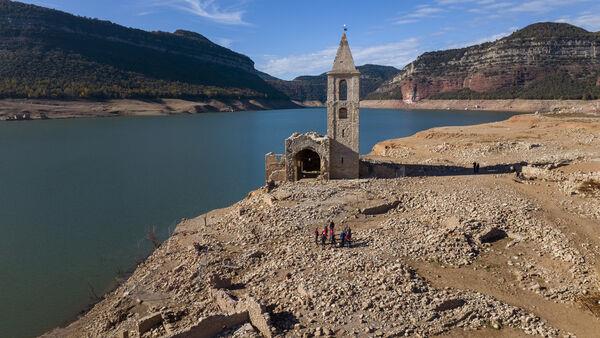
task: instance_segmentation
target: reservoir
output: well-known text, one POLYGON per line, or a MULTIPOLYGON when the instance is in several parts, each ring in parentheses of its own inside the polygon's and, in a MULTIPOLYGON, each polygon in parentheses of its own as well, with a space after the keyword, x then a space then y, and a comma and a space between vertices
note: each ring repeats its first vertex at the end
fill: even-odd
MULTIPOLYGON (((270 151, 283 153, 285 139, 294 132, 316 131, 322 133, 326 131, 326 111, 322 108, 147 117, 100 118, 0 123, 0 276, 0 337, 31 337, 71 320, 94 299, 114 287, 119 278, 147 256, 152 248, 146 234, 152 230, 164 240, 182 218, 191 218, 210 210, 230 205, 264 184, 264 155, 270 151)), ((432 127, 477 124, 503 120, 514 114, 510 113, 467 111, 413 111, 362 109, 360 125, 361 153, 367 154, 374 144, 387 139, 407 136, 432 127)))

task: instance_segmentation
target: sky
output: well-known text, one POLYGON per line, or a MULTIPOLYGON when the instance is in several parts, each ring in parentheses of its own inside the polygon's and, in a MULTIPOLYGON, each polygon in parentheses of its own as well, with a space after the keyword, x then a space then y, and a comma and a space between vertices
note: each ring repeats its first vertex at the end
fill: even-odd
POLYGON ((530 24, 543 21, 566 22, 594 31, 600 31, 600 0, 431 0, 425 1, 405 0, 148 0, 26 0, 25 2, 61 10, 78 15, 111 21, 126 26, 152 31, 173 31, 183 29, 200 33, 216 43, 251 57, 256 62, 256 68, 277 77, 288 80, 300 75, 315 75, 325 72, 331 67, 344 25, 348 26, 348 37, 356 65, 371 63, 402 68, 424 52, 461 47, 498 39, 530 24))

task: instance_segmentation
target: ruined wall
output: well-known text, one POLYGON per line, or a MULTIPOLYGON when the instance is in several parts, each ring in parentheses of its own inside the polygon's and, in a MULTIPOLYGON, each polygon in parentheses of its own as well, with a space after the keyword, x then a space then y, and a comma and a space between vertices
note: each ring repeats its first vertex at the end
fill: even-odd
POLYGON ((249 314, 247 310, 242 312, 225 315, 215 315, 203 318, 194 326, 183 332, 172 335, 170 338, 210 338, 218 335, 226 328, 234 328, 249 321, 249 314))
POLYGON ((265 155, 265 183, 272 182, 281 182, 286 180, 285 161, 284 155, 279 154, 269 153, 265 155))
POLYGON ((285 141, 285 160, 286 180, 292 182, 297 181, 297 168, 295 158, 298 153, 306 148, 314 151, 320 156, 321 172, 321 179, 330 179, 330 141, 328 138, 313 132, 303 134, 295 133, 285 141))
POLYGON ((381 162, 372 160, 360 159, 360 178, 391 178, 406 177, 406 168, 404 165, 396 164, 397 163, 381 162))

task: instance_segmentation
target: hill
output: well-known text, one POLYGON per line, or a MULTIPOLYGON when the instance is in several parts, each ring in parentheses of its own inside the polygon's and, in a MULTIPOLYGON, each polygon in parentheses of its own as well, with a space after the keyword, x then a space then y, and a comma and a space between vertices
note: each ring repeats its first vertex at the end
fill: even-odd
MULTIPOLYGON (((301 76, 289 81, 282 80, 263 75, 263 79, 293 99, 300 101, 318 101, 325 102, 327 95, 326 89, 327 81, 327 74, 325 73, 315 76, 301 76)), ((367 64, 362 66, 357 67, 361 73, 361 86, 360 90, 362 99, 372 92, 385 82, 389 80, 394 76, 399 73, 399 70, 393 67, 367 64)))
POLYGON ((191 99, 228 98, 282 99, 287 97, 267 83, 256 74, 253 61, 248 57, 215 44, 200 34, 181 30, 171 33, 146 31, 124 27, 110 22, 75 16, 67 13, 12 1, 0 0, 0 94, 0 98, 102 98, 187 98, 191 99))
POLYGON ((372 99, 395 99, 402 98, 408 101, 417 101, 423 99, 509 99, 517 98, 530 99, 595 99, 600 97, 600 34, 590 32, 578 27, 562 23, 537 23, 515 32, 509 36, 496 41, 458 49, 425 53, 408 65, 396 76, 368 96, 372 99))

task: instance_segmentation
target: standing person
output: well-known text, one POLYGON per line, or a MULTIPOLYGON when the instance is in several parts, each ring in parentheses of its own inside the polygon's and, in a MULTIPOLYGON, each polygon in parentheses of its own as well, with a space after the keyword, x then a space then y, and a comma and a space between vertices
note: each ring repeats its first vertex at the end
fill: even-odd
POLYGON ((475 162, 472 163, 473 167, 473 173, 476 174, 477 172, 477 163, 475 162))
POLYGON ((352 247, 351 246, 352 236, 352 232, 350 227, 348 225, 345 237, 345 240, 348 245, 348 248, 352 247))
POLYGON ((325 226, 321 234, 321 244, 323 248, 326 242, 327 234, 327 226, 325 226))
POLYGON ((340 246, 342 249, 345 245, 346 239, 346 230, 344 229, 340 234, 340 246))
POLYGON ((476 173, 479 174, 480 170, 480 165, 478 162, 476 165, 476 173))
POLYGON ((329 225, 330 237, 331 244, 335 244, 335 225, 333 221, 331 221, 329 225))
POLYGON ((336 238, 334 228, 330 228, 330 241, 332 245, 335 245, 336 243, 336 238))

